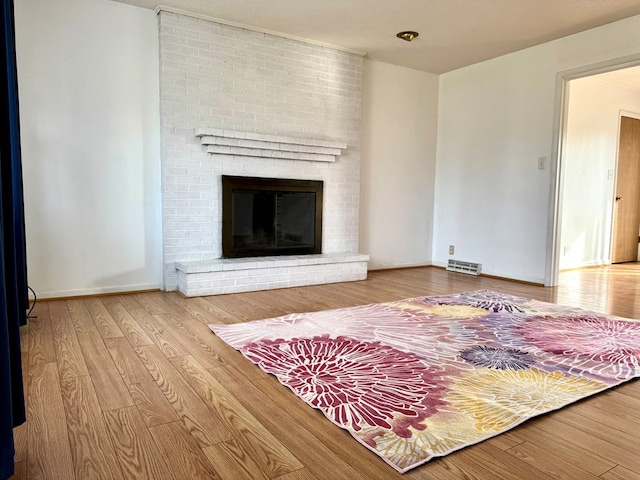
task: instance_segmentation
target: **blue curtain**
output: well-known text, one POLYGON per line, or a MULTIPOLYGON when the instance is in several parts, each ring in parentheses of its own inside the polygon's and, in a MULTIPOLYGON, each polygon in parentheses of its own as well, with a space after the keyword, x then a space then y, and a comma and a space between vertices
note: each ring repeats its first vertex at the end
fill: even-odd
POLYGON ((19 121, 18 94, 13 6, 13 0, 2 0, 1 16, 2 36, 0 43, 0 98, 0 478, 5 479, 11 476, 14 470, 14 456, 13 427, 25 422, 25 413, 19 338, 19 326, 26 324, 26 314, 28 303, 24 217, 19 121))

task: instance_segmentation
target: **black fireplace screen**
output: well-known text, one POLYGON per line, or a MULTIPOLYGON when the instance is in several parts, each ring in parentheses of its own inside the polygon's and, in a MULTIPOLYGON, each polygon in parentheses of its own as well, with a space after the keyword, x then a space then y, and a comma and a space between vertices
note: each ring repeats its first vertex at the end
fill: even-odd
POLYGON ((228 258, 262 256, 321 253, 322 235, 322 197, 323 181, 317 181, 229 176, 222 176, 223 198, 223 219, 222 238, 223 256, 228 258))

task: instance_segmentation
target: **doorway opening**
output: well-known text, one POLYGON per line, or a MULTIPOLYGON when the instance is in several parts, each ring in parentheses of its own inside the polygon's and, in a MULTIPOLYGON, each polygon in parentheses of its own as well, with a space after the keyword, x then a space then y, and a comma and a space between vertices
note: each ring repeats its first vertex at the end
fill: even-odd
MULTIPOLYGON (((545 284, 549 286, 558 285, 560 270, 611 264, 614 235, 614 215, 616 211, 616 179, 621 119, 624 115, 640 122, 640 55, 634 57, 569 71, 558 74, 558 101, 556 107, 557 145, 554 175, 555 183, 551 201, 553 229, 550 233, 545 284)), ((629 261, 637 260, 639 231, 635 231, 636 256, 629 261)), ((640 185, 640 172, 636 183, 640 185)), ((627 230, 631 231, 635 227, 631 226, 627 230)))

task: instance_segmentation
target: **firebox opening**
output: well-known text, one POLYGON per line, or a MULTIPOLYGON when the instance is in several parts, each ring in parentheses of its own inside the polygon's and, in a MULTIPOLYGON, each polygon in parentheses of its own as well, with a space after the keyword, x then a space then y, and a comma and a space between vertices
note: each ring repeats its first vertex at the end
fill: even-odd
POLYGON ((322 204, 323 182, 319 181, 229 176, 222 175, 223 197, 223 222, 222 237, 223 257, 229 258, 263 256, 313 254, 321 253, 322 235, 322 204))

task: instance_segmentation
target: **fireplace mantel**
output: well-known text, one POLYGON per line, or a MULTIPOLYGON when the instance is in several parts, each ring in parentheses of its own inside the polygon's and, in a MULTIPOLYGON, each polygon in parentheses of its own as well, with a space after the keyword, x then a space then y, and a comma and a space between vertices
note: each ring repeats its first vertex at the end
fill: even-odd
POLYGON ((223 154, 237 156, 325 162, 335 162, 347 147, 346 143, 315 139, 302 139, 289 136, 277 135, 270 135, 209 128, 197 128, 194 135, 199 138, 202 145, 206 147, 206 151, 211 154, 223 154))

